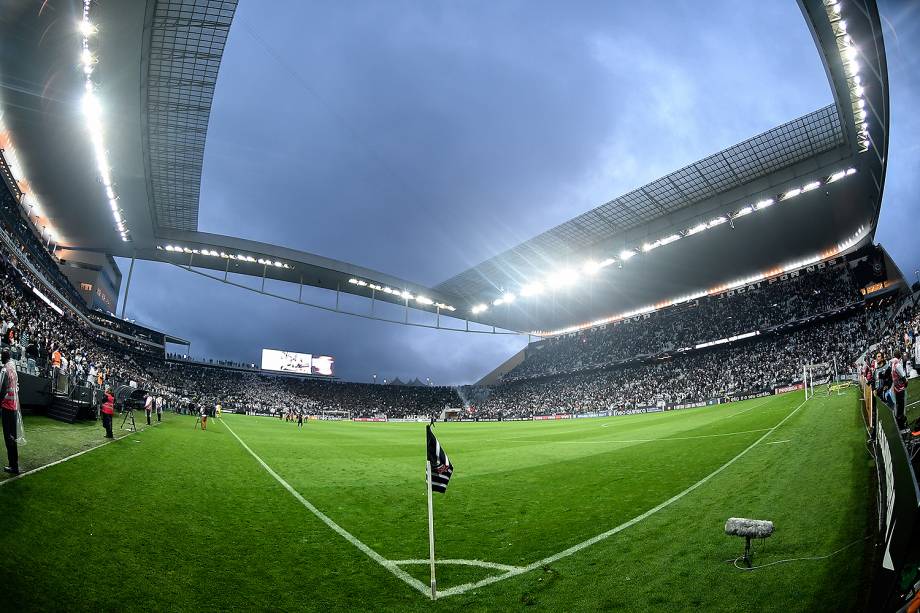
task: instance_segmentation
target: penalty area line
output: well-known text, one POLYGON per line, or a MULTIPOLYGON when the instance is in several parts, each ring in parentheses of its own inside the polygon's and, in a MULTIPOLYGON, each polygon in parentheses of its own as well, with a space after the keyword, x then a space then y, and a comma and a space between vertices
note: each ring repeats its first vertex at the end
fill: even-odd
POLYGON ((525 566, 510 570, 504 574, 486 578, 476 582, 461 585, 438 592, 438 596, 449 596, 456 595, 535 570, 567 557, 610 537, 644 520, 683 498, 709 481, 741 458, 775 431, 794 415, 805 405, 807 401, 803 401, 783 419, 749 446, 711 473, 667 500, 637 516, 607 531, 552 555, 525 566))
POLYGON ((339 525, 307 500, 285 480, 279 475, 241 439, 225 421, 224 426, 236 439, 245 450, 285 489, 299 502, 326 525, 358 549, 398 578, 424 595, 429 595, 430 587, 416 579, 400 568, 392 561, 388 560, 339 525))

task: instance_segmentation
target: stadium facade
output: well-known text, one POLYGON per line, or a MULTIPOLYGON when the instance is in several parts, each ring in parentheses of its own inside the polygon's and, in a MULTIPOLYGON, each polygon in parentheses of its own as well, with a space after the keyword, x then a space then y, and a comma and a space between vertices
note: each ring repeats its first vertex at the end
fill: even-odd
POLYGON ((95 3, 88 0, 61 5, 73 13, 67 18, 36 9, 31 2, 13 2, 0 23, 0 54, 22 60, 3 64, 4 93, 0 102, 0 145, 3 149, 2 174, 34 229, 50 247, 65 250, 71 266, 105 255, 172 263, 228 281, 231 274, 268 279, 324 289, 397 305, 415 309, 495 328, 545 336, 618 320, 857 251, 873 242, 884 190, 889 124, 887 68, 878 9, 872 1, 799 0, 799 4, 826 72, 834 103, 714 154, 620 196, 431 287, 382 272, 287 247, 198 231, 199 191, 210 110, 224 48, 236 8, 236 0, 150 0, 146 2, 95 3), (85 32, 74 34, 73 23, 85 22, 85 32))

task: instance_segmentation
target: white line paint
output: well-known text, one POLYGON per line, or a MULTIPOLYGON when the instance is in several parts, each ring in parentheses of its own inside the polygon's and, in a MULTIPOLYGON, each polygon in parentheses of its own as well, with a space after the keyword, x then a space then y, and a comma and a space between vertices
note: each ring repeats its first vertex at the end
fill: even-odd
MULTIPOLYGON (((460 559, 436 559, 436 565, 453 565, 472 566, 506 571, 518 570, 522 567, 497 563, 478 560, 460 559)), ((403 565, 426 565, 430 563, 430 559, 410 559, 406 560, 390 560, 391 563, 398 566, 403 565)))
POLYGON ((373 560, 397 577, 427 597, 429 596, 430 587, 416 579, 400 568, 393 562, 385 558, 336 523, 306 499, 270 467, 235 433, 228 423, 224 422, 224 426, 237 440, 246 451, 283 487, 306 508, 325 524, 373 560))
POLYGON ((595 440, 573 441, 554 441, 542 439, 508 439, 520 442, 530 442, 552 444, 595 444, 618 443, 638 443, 689 440, 731 436, 769 431, 769 428, 764 428, 752 430, 735 432, 683 437, 671 437, 651 439, 621 439, 595 440))
POLYGON ((919 400, 911 403, 907 404, 905 408, 913 406, 919 403, 920 403, 920 400, 919 400))
POLYGON ((805 405, 804 401, 756 441, 713 472, 674 496, 643 513, 618 526, 560 552, 530 564, 524 567, 519 567, 504 574, 486 578, 477 582, 464 584, 438 592, 438 596, 445 597, 459 594, 529 572, 553 563, 561 559, 572 555, 584 549, 610 537, 644 520, 681 499, 707 482, 733 464, 770 435, 801 409, 805 405))
MULTIPOLYGON (((136 432, 130 432, 105 441, 93 447, 86 449, 50 463, 30 470, 11 477, 0 482, 0 486, 38 472, 70 460, 89 452, 100 448, 132 435, 139 434, 149 427, 153 427, 163 422, 158 422, 147 426, 143 427, 136 432)), ((27 435, 29 430, 25 431, 27 435)))

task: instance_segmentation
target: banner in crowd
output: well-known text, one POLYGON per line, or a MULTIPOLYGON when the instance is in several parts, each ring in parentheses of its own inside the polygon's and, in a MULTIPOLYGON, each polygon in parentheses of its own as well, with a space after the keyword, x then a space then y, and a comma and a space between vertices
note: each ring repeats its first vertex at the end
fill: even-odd
POLYGON ((571 414, 561 413, 562 414, 540 415, 535 415, 531 418, 534 420, 552 420, 569 419, 573 417, 571 414))
POLYGON ((352 421, 357 422, 384 422, 388 421, 386 416, 381 417, 358 417, 352 418, 352 421))
POLYGON ((798 383, 796 384, 778 387, 774 389, 774 394, 781 394, 785 393, 804 389, 804 383, 798 383))

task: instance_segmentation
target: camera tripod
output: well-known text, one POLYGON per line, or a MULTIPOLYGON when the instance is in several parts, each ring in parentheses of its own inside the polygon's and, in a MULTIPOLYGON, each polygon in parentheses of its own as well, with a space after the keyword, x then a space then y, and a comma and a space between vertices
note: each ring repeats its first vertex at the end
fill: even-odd
POLYGON ((133 408, 126 410, 124 417, 122 425, 122 429, 126 429, 125 426, 129 418, 131 422, 131 426, 130 430, 136 432, 136 425, 134 415, 134 409, 133 408))

